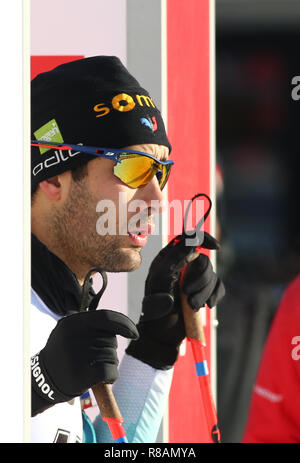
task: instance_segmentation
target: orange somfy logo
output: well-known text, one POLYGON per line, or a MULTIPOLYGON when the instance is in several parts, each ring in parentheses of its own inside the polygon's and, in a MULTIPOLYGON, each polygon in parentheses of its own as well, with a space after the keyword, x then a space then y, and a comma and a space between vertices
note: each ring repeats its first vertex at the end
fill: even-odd
POLYGON ((137 103, 140 106, 146 106, 155 108, 156 107, 151 97, 144 95, 135 95, 135 98, 125 93, 120 93, 112 98, 111 105, 113 107, 111 108, 104 103, 99 103, 94 106, 93 109, 97 114, 96 117, 102 117, 108 114, 111 110, 112 108, 114 109, 121 112, 127 112, 133 110, 137 103))

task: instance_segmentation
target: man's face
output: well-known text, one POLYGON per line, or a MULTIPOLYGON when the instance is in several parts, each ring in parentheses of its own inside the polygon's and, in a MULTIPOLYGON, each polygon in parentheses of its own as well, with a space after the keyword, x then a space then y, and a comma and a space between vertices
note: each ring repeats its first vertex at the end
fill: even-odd
MULTIPOLYGON (((68 193, 62 206, 54 216, 53 224, 57 238, 63 247, 67 262, 71 268, 82 268, 86 273, 90 268, 98 266, 110 272, 132 271, 139 267, 141 260, 140 251, 147 242, 148 235, 153 231, 154 214, 159 213, 159 208, 153 208, 154 203, 158 204, 163 198, 156 176, 144 187, 137 189, 130 188, 114 175, 113 170, 114 162, 103 158, 96 158, 87 164, 87 176, 78 182, 71 180, 68 193), (141 221, 134 220, 137 216, 141 217, 141 211, 133 207, 135 200, 142 201, 143 208, 141 221), (134 231, 141 230, 140 236, 134 231), (134 222, 137 226, 135 230, 134 222)), ((126 148, 148 153, 161 160, 167 160, 169 149, 162 145, 146 144, 130 146, 126 148)))

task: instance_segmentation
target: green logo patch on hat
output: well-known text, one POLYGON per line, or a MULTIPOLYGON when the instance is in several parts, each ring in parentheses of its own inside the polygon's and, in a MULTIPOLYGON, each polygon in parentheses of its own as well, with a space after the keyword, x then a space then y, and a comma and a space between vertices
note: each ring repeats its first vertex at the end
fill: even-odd
MULTIPOLYGON (((52 142, 63 143, 64 141, 60 131, 57 123, 55 119, 53 119, 34 132, 34 134, 37 140, 43 140, 48 142, 52 142)), ((40 153, 43 154, 51 149, 52 148, 43 147, 39 147, 40 153)))

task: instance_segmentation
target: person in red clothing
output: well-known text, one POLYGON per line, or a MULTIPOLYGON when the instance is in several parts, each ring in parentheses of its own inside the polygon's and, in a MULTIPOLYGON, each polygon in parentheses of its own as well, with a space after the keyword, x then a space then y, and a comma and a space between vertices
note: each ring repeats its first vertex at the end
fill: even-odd
POLYGON ((253 391, 248 418, 243 439, 243 443, 300 443, 300 401, 299 397, 300 387, 300 275, 287 287, 271 326, 262 357, 253 391))

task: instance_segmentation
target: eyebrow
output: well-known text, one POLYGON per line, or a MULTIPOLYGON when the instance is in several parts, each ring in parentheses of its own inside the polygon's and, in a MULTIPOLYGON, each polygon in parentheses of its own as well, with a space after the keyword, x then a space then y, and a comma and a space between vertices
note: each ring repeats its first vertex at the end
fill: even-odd
POLYGON ((169 160, 169 156, 167 155, 163 155, 165 156, 161 156, 163 157, 159 160, 164 161, 168 161, 169 160))
MULTIPOLYGON (((141 149, 137 150, 142 153, 149 154, 149 155, 154 157, 159 160, 164 162, 169 160, 169 155, 170 153, 168 148, 163 150, 162 154, 160 154, 160 150, 159 149, 157 153, 157 148, 151 149, 150 151, 152 152, 147 151, 146 147, 147 146, 143 144, 141 145, 140 146, 141 149)), ((129 149, 129 147, 126 148, 129 149)))
POLYGON ((168 154, 162 154, 161 157, 158 157, 157 153, 153 153, 155 154, 150 154, 159 160, 162 161, 168 161, 169 159, 169 158, 168 154))

